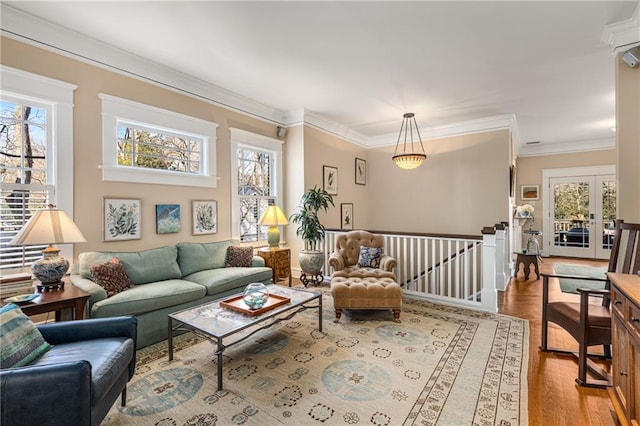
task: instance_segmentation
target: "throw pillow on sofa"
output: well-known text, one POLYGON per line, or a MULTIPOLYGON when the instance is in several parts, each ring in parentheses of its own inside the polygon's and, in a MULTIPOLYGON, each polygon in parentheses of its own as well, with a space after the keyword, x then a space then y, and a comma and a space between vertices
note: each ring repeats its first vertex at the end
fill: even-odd
POLYGON ((380 268, 380 263, 381 257, 383 253, 383 248, 369 247, 361 246, 359 255, 358 266, 361 267, 380 268))
POLYGON ((28 365, 33 361, 51 349, 51 345, 45 341, 42 335, 29 318, 20 309, 16 304, 8 304, 0 309, 0 368, 20 367, 28 365))
POLYGON ((253 247, 247 247, 229 246, 227 250, 225 262, 225 267, 252 267, 253 247))
POLYGON ((108 262, 91 266, 91 274, 94 281, 105 289, 108 298, 118 293, 133 287, 135 286, 129 277, 125 268, 118 258, 114 257, 108 262))

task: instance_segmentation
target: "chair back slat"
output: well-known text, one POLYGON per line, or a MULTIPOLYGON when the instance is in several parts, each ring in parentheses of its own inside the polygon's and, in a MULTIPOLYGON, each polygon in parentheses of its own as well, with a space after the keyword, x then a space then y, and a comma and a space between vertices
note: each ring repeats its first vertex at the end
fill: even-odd
POLYGON ((626 223, 620 220, 616 227, 616 234, 614 237, 614 248, 613 246, 610 262, 610 272, 616 272, 628 274, 637 273, 640 268, 640 224, 626 223), (617 261, 623 261, 619 270, 618 268, 617 261), (620 253, 620 246, 623 246, 623 253, 620 253))

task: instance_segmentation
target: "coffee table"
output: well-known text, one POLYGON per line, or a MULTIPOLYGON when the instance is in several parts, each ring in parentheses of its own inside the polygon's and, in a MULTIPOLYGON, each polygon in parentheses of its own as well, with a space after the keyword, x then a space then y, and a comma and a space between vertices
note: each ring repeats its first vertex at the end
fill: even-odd
POLYGON ((314 308, 318 309, 318 330, 322 333, 322 293, 273 285, 268 285, 269 293, 290 298, 291 302, 255 316, 233 311, 220 306, 220 302, 236 296, 230 296, 201 305, 176 312, 168 315, 168 325, 169 331, 168 340, 169 360, 173 360, 173 335, 179 331, 190 331, 217 344, 217 349, 215 353, 217 360, 218 391, 223 389, 223 354, 225 349, 246 340, 258 332, 269 328, 283 321, 291 319, 294 315, 307 309, 314 308), (223 340, 247 329, 247 333, 230 342, 225 343, 223 340), (308 305, 317 299, 318 304, 308 305))

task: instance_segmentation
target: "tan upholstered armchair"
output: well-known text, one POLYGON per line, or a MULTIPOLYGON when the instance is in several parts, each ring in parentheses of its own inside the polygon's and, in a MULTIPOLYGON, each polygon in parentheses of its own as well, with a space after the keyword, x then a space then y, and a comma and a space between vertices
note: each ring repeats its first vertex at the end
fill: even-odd
POLYGON ((397 264, 396 259, 384 253, 380 256, 379 268, 363 267, 358 265, 361 247, 379 248, 383 248, 384 244, 383 236, 360 230, 356 230, 337 236, 335 251, 329 256, 329 266, 333 268, 332 278, 337 277, 369 277, 373 276, 382 277, 389 277, 396 281, 396 276, 393 270, 397 264))

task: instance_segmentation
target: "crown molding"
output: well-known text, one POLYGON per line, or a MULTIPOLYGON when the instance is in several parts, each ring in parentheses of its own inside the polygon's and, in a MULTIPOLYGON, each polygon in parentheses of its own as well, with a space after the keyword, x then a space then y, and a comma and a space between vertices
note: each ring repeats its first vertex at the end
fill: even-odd
POLYGON ((615 149, 615 138, 608 138, 604 139, 599 139, 559 143, 555 143, 548 145, 542 144, 521 146, 517 157, 525 157, 547 155, 571 153, 579 152, 594 151, 611 149, 615 149))
MULTIPOLYGON (((516 146, 520 143, 515 113, 502 115, 448 124, 439 126, 427 127, 420 126, 420 132, 423 141, 475 133, 479 133, 496 130, 507 129, 511 130, 513 144, 516 146)), ((368 139, 368 147, 376 147, 391 146, 397 144, 398 133, 392 133, 368 139)))
POLYGON ((283 124, 286 116, 285 112, 182 73, 160 64, 130 53, 113 46, 13 8, 4 4, 0 4, 0 10, 2 14, 1 26, 2 35, 67 57, 186 95, 221 107, 252 116, 259 119, 277 124, 283 124))
POLYGON ((626 50, 634 44, 640 43, 640 2, 639 2, 631 18, 612 24, 606 25, 601 37, 601 41, 614 47, 612 53, 614 55, 623 50, 626 50))

